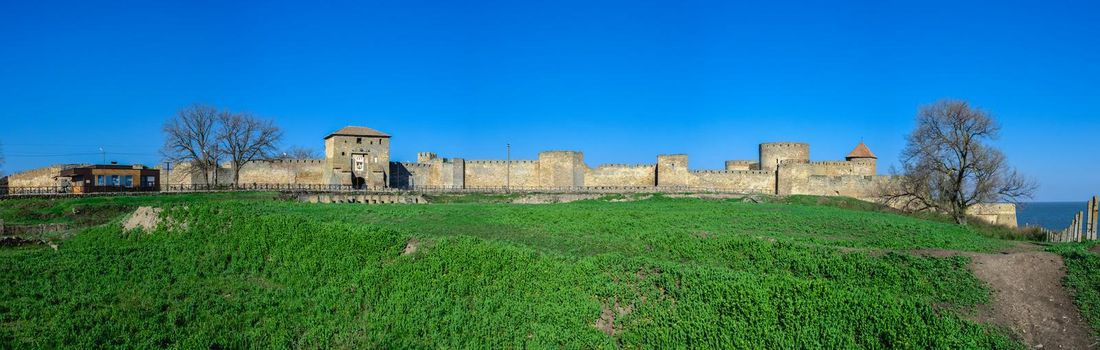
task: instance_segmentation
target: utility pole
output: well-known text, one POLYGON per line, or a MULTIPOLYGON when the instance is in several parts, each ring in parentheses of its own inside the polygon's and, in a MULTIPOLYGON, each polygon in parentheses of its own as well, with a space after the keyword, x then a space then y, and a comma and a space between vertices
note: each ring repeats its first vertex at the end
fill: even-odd
MULTIPOLYGON (((166 161, 165 163, 166 165, 167 177, 163 179, 161 179, 161 186, 163 189, 166 185, 170 185, 171 173, 171 161, 166 161)), ((170 186, 168 189, 170 190, 170 186)))
POLYGON ((506 192, 510 194, 510 143, 507 143, 506 146, 506 192))
POLYGON ((100 147, 99 150, 101 152, 102 156, 102 163, 100 164, 106 164, 106 153, 103 147, 100 147))

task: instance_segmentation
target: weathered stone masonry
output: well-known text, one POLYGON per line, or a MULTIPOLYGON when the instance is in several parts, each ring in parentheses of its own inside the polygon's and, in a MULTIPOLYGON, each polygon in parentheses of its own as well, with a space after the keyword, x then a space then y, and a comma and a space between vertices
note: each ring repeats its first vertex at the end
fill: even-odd
MULTIPOLYGON (((877 174, 877 157, 861 142, 841 161, 810 161, 810 145, 805 143, 781 142, 759 144, 758 160, 727 160, 722 169, 710 170, 690 169, 687 154, 658 155, 654 164, 606 164, 590 167, 585 163, 583 153, 578 151, 544 151, 534 160, 469 160, 461 158, 443 158, 432 152, 419 152, 415 162, 390 162, 390 135, 367 127, 348 126, 324 137, 325 157, 321 159, 259 161, 245 164, 240 171, 240 184, 275 185, 340 185, 358 188, 445 189, 479 189, 548 190, 598 188, 651 188, 655 191, 668 190, 707 190, 753 194, 846 196, 873 201, 879 189, 895 178, 877 174)), ((56 175, 61 165, 14 175, 9 178, 9 186, 55 186, 58 180, 56 175)), ((203 175, 193 171, 188 164, 179 164, 169 173, 161 173, 162 185, 182 185, 203 184, 203 175)), ((975 208, 975 214, 994 222, 1015 224, 1015 206, 999 204, 975 208)), ((227 184, 232 181, 232 166, 227 163, 217 172, 218 183, 227 184)))

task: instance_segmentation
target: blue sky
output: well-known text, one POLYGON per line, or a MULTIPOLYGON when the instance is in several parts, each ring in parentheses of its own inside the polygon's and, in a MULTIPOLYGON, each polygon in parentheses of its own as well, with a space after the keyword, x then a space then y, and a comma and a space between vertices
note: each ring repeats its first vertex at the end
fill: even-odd
POLYGON ((392 158, 411 161, 419 150, 470 159, 504 158, 505 143, 512 143, 513 158, 533 160, 541 149, 584 150, 586 163, 652 163, 659 153, 689 153, 692 168, 721 168, 723 159, 755 159, 757 143, 769 141, 809 141, 814 160, 840 159, 862 138, 880 157, 881 170, 895 164, 918 107, 941 98, 963 98, 994 113, 1005 127, 997 143, 1020 170, 1041 182, 1037 200, 1082 200, 1100 190, 1100 160, 1096 145, 1100 124, 1100 8, 1096 2, 1016 2, 900 1, 834 2, 564 1, 468 2, 438 1, 277 2, 169 1, 115 2, 9 1, 0 3, 0 134, 9 172, 62 162, 100 162, 99 147, 107 149, 109 161, 157 163, 161 123, 179 108, 198 102, 273 118, 286 129, 286 144, 322 149, 323 135, 347 124, 370 126, 393 135, 392 158))

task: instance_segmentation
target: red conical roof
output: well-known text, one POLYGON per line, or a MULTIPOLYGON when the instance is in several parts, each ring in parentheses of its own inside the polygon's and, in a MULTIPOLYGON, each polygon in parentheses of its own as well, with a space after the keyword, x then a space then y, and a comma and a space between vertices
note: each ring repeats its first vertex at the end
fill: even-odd
POLYGON ((850 160, 854 158, 866 158, 877 159, 873 152, 872 153, 862 140, 849 154, 846 158, 850 160))

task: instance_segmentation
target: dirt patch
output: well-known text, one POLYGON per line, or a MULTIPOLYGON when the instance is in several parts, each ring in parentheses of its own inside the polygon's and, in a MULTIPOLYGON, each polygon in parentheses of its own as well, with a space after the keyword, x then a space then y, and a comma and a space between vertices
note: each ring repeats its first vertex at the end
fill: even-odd
POLYGON ((975 321, 1003 326, 1013 331, 1024 343, 1033 348, 1056 349, 1095 349, 1098 341, 1092 337, 1090 330, 1081 317, 1071 297, 1066 293, 1061 284, 1065 271, 1061 257, 1052 253, 1035 251, 1006 254, 989 254, 963 253, 972 258, 971 267, 977 277, 987 283, 993 291, 993 302, 973 317, 975 321))
POLYGON ((909 251, 915 255, 933 257, 967 256, 971 258, 970 268, 976 276, 989 286, 993 293, 992 303, 980 307, 968 318, 974 321, 1001 326, 1010 330, 1022 341, 1031 348, 1055 349, 1096 349, 1099 341, 1093 337, 1087 324, 1083 320, 1071 297, 1061 285, 1066 271, 1061 257, 1052 253, 1037 251, 1038 247, 1029 243, 1021 243, 997 253, 988 254, 936 249, 922 249, 909 251))
POLYGON ((418 249, 420 245, 420 241, 415 238, 411 238, 407 243, 401 255, 409 255, 415 253, 418 249))
POLYGON ((611 303, 603 303, 600 316, 595 322, 593 326, 609 336, 614 336, 622 331, 622 324, 617 324, 616 320, 628 315, 634 311, 634 304, 624 305, 620 305, 619 298, 616 297, 611 300, 611 303))
POLYGON ((566 203, 583 200, 588 200, 599 199, 605 195, 599 194, 529 194, 512 199, 512 203, 519 204, 543 204, 566 203))
POLYGON ((1089 249, 1090 252, 1096 253, 1100 254, 1100 245, 1096 245, 1089 249))
POLYGON ((143 206, 134 211, 125 221, 123 225, 124 230, 129 231, 136 229, 140 227, 147 232, 155 230, 160 222, 160 215, 162 209, 153 207, 143 206))

